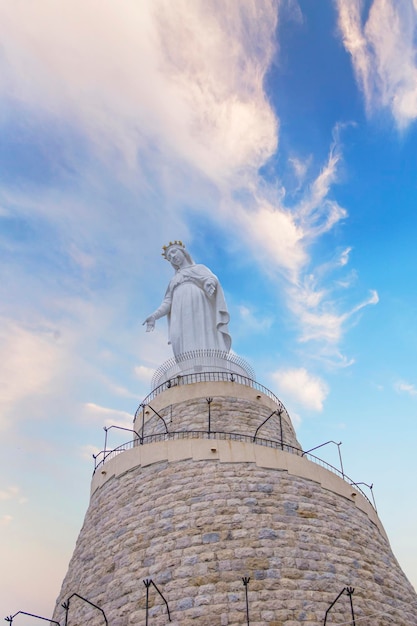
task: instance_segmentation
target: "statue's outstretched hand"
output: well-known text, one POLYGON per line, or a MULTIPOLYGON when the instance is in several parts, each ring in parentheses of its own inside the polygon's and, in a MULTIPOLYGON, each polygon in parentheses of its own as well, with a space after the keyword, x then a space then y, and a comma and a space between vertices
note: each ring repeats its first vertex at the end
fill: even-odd
POLYGON ((154 330, 155 326, 155 317, 152 315, 148 316, 143 323, 144 326, 146 323, 146 332, 149 332, 154 330))

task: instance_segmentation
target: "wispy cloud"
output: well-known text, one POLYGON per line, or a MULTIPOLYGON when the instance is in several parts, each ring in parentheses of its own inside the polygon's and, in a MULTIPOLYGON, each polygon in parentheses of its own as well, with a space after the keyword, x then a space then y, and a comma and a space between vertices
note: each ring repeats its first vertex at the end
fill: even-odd
POLYGON ((394 389, 399 393, 403 393, 407 394, 411 396, 416 396, 417 394, 417 386, 414 384, 403 381, 397 381, 394 385, 394 389))
POLYGON ((328 233, 339 222, 347 217, 347 211, 329 197, 332 187, 338 181, 338 167, 342 157, 340 135, 343 125, 337 125, 334 130, 333 139, 327 160, 316 177, 305 180, 301 187, 300 198, 294 206, 285 205, 285 193, 272 199, 270 188, 264 185, 259 187, 254 208, 250 211, 247 206, 234 207, 233 216, 240 224, 242 237, 271 279, 278 279, 279 286, 286 296, 287 306, 292 313, 299 330, 299 340, 304 343, 312 341, 316 342, 316 353, 324 353, 329 363, 348 365, 352 361, 340 354, 338 345, 348 327, 348 322, 353 320, 358 312, 365 307, 378 301, 377 292, 372 292, 369 297, 348 308, 334 295, 339 289, 347 290, 351 285, 354 274, 348 268, 351 248, 347 247, 331 261, 317 264, 310 250, 323 234, 328 233), (336 278, 331 275, 337 271, 336 278))
POLYGON ((254 333, 266 332, 271 326, 273 321, 271 317, 265 317, 261 315, 253 309, 243 305, 239 305, 238 309, 242 322, 246 332, 256 332, 254 333))
POLYGON ((302 329, 302 333, 300 337, 300 342, 315 341, 324 341, 330 345, 337 346, 341 338, 347 324, 360 310, 370 305, 375 305, 380 301, 376 291, 372 291, 367 298, 349 310, 341 314, 331 310, 332 302, 323 298, 323 294, 307 283, 303 289, 299 288, 294 295, 292 305, 301 322, 302 329))
POLYGON ((132 423, 132 415, 126 412, 106 407, 90 402, 84 405, 83 410, 83 419, 102 423, 107 427, 112 425, 125 428, 130 428, 132 423))
POLYGON ((297 180, 299 184, 298 189, 304 181, 306 177, 308 171, 312 163, 312 154, 306 159, 302 159, 296 156, 289 157, 289 162, 293 169, 297 180))
MULTIPOLYGON (((341 339, 348 318, 371 300, 348 310, 337 302, 321 267, 312 256, 313 245, 348 215, 331 194, 342 157, 340 126, 336 126, 327 158, 317 174, 317 164, 292 156, 292 163, 298 175, 298 201, 291 205, 278 177, 272 181, 260 175, 260 169, 278 149, 280 121, 272 108, 265 87, 265 78, 278 47, 275 38, 281 3, 270 0, 252 0, 246 3, 156 0, 151 3, 124 2, 123 10, 110 3, 101 6, 97 21, 97 5, 75 0, 63 9, 51 0, 45 0, 40 7, 26 6, 24 24, 17 2, 0 6, 0 34, 7 53, 0 58, 0 94, 5 102, 16 102, 29 124, 31 119, 49 121, 71 136, 64 144, 62 162, 56 163, 56 150, 46 151, 42 137, 43 156, 55 175, 51 181, 18 187, 8 182, 0 186, 5 211, 37 228, 39 253, 54 275, 27 276, 27 249, 21 246, 12 262, 26 292, 38 293, 41 284, 45 297, 42 303, 32 298, 29 310, 60 317, 64 326, 70 318, 86 326, 72 347, 78 347, 91 331, 91 345, 100 332, 114 340, 116 327, 111 318, 112 306, 121 317, 134 299, 133 291, 143 293, 140 303, 136 295, 135 310, 145 318, 144 299, 156 299, 152 259, 161 243, 173 236, 192 239, 186 210, 190 206, 219 223, 225 232, 234 234, 236 249, 248 251, 261 269, 286 296, 288 309, 295 318, 301 341, 321 341, 338 354, 337 342, 341 339), (91 295, 103 301, 102 307, 91 306, 91 295), (68 292, 73 297, 67 309, 68 292)), ((169 355, 164 334, 153 333, 152 338, 142 335, 136 348, 141 348, 141 362, 135 372, 143 382, 150 377, 146 368, 157 365, 169 355)), ((44 351, 31 392, 37 393, 55 371, 54 356, 51 346, 44 351)), ((348 266, 348 253, 340 256, 340 267, 348 266)), ((170 269, 158 269, 166 278, 170 269)), ((349 281, 338 278, 347 290, 349 281)))
POLYGON ((284 397, 289 397, 291 400, 304 407, 314 411, 321 411, 323 408, 323 404, 329 392, 327 384, 320 378, 311 374, 304 368, 292 368, 288 369, 282 369, 278 370, 271 375, 278 388, 280 394, 284 397))
POLYGON ((173 4, 164 0, 138 4, 132 0, 125 2, 123 12, 113 4, 100 5, 100 20, 97 20, 97 3, 88 4, 76 0, 63 10, 50 0, 46 0, 41 7, 25 7, 25 27, 18 7, 3 6, 0 17, 2 39, 7 50, 1 86, 8 94, 38 108, 43 107, 56 115, 75 118, 83 127, 103 155, 109 157, 113 146, 135 170, 137 165, 138 148, 146 150, 149 140, 157 144, 163 141, 164 148, 202 169, 204 174, 219 183, 240 172, 259 167, 276 147, 276 120, 263 91, 263 78, 274 51, 274 35, 277 18, 277 4, 271 0, 241 4, 223 3, 220 11, 215 3, 179 1, 173 4))
POLYGON ((99 449, 96 445, 87 444, 80 447, 80 456, 85 460, 91 461, 92 457, 97 455, 100 451, 100 447, 99 449))
POLYGON ((151 380, 154 373, 154 368, 147 367, 142 365, 141 365, 134 367, 134 372, 136 377, 140 380, 149 383, 151 380))
POLYGON ((21 402, 33 394, 46 394, 59 368, 60 356, 56 338, 53 332, 47 328, 28 328, 18 324, 6 318, 2 318, 0 326, 0 352, 8 357, 1 359, 0 366, 0 405, 2 417, 0 423, 1 428, 8 426, 13 415, 15 416, 21 402))
POLYGON ((339 26, 346 50, 350 53, 358 84, 364 95, 368 114, 382 107, 387 108, 392 114, 398 127, 404 130, 417 116, 417 86, 416 39, 417 11, 415 3, 410 1, 400 2, 393 0, 374 0, 366 17, 364 17, 363 3, 359 0, 337 0, 339 19, 339 26))
POLYGON ((19 487, 13 485, 5 488, 5 489, 0 490, 0 501, 9 501, 11 500, 16 501, 20 504, 23 504, 27 502, 27 498, 21 495, 21 491, 19 487))
MULTIPOLYGON (((330 260, 318 258, 319 241, 347 218, 347 211, 337 200, 334 192, 343 155, 338 126, 323 162, 300 156, 290 147, 296 189, 285 189, 276 167, 282 124, 267 93, 270 62, 279 51, 277 23, 281 9, 281 0, 192 0, 111 3, 79 0, 59 4, 54 0, 30 3, 0 1, 0 90, 1 124, 8 119, 2 141, 13 135, 14 159, 6 159, 7 172, 0 172, 1 251, 7 259, 0 267, 1 353, 8 356, 0 362, 1 423, 20 427, 21 441, 32 429, 23 429, 22 421, 35 417, 49 420, 45 438, 59 432, 70 453, 87 458, 98 450, 94 444, 79 449, 73 439, 75 427, 87 433, 104 425, 131 427, 136 393, 146 395, 151 371, 171 356, 162 319, 154 333, 145 333, 141 322, 158 304, 172 271, 159 257, 160 246, 175 237, 184 240, 200 262, 207 262, 204 253, 195 249, 194 219, 211 226, 214 221, 224 239, 233 242, 233 253, 247 255, 255 284, 257 271, 283 298, 305 355, 311 342, 315 353, 347 364, 338 344, 361 310, 377 298, 346 295, 353 280, 347 241, 330 260)), ((303 368, 276 372, 275 384, 299 405, 319 412, 329 392, 325 381, 303 368)), ((62 577, 51 568, 59 550, 49 554, 50 581, 29 569, 22 584, 22 571, 15 571, 15 590, 32 589, 34 599, 62 577)), ((260 333, 268 328, 270 314, 257 315, 263 304, 256 300, 256 310, 248 305, 242 312, 246 324, 260 333)), ((37 566, 46 559, 28 538, 25 552, 37 566)), ((303 20, 298 2, 287 3, 299 20, 303 20)), ((112 438, 130 439, 130 435, 113 429, 112 438)), ((25 449, 33 450, 33 441, 24 440, 25 449)), ((36 464, 42 472, 47 454, 36 464)), ((21 541, 12 552, 23 551, 21 541)))

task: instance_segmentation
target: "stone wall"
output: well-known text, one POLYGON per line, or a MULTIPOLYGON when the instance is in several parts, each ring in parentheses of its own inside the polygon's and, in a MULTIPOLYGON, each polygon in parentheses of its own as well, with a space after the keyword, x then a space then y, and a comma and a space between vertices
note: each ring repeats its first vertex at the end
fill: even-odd
MULTIPOLYGON (((203 626, 246 624, 243 576, 249 576, 249 605, 251 626, 322 625, 326 609, 346 585, 355 587, 353 599, 356 617, 370 617, 364 623, 376 626, 416 626, 416 595, 398 565, 384 536, 368 516, 349 499, 324 488, 316 482, 284 471, 259 467, 252 463, 223 463, 217 460, 160 462, 136 468, 109 479, 94 492, 59 599, 59 604, 75 591, 102 607, 111 626, 145 625, 145 578, 151 578, 167 599, 174 625, 197 623, 203 626)), ((164 603, 151 587, 149 623, 158 626, 168 623, 164 603)), ((329 624, 349 623, 350 611, 347 597, 341 599, 332 612, 329 624)), ((97 617, 84 615, 84 607, 77 601, 70 613, 71 623, 81 623, 81 615, 92 625, 103 623, 97 617)), ((56 610, 55 619, 62 620, 63 608, 56 610)))
POLYGON ((142 435, 143 416, 145 419, 143 431, 145 436, 165 432, 165 423, 152 411, 154 410, 164 419, 169 431, 199 430, 207 432, 209 420, 209 406, 206 399, 211 397, 210 410, 211 431, 232 432, 253 436, 257 433, 257 437, 278 441, 282 440, 289 445, 300 448, 289 416, 284 407, 258 390, 235 383, 214 382, 188 385, 165 391, 158 396, 147 406, 143 408, 144 416, 140 410, 133 428, 142 435))
MULTIPOLYGON (((353 601, 357 625, 388 626, 417 626, 417 596, 396 561, 374 509, 355 489, 336 475, 298 455, 246 442, 192 438, 139 445, 116 456, 100 467, 93 478, 91 501, 57 604, 54 618, 63 624, 64 610, 60 604, 75 592, 103 608, 110 626, 138 626, 145 623, 146 579, 152 579, 168 602, 173 625, 230 626, 246 624, 245 589, 241 578, 249 575, 248 595, 251 626, 320 626, 328 607, 346 585, 354 587, 353 601)), ((234 386, 230 397, 216 386, 211 407, 213 427, 251 434, 271 412, 271 400, 263 397, 238 397, 234 386)), ((206 387, 183 391, 184 400, 170 393, 151 405, 166 418, 173 416, 169 426, 191 430, 207 423, 206 387)), ((70 602, 69 626, 84 623, 95 626, 103 624, 101 615, 75 597, 70 602)), ((169 623, 164 602, 154 588, 150 587, 148 625, 161 626, 169 623)), ((330 614, 328 624, 351 624, 349 598, 344 594, 330 614)), ((298 446, 290 420, 285 417, 285 437, 298 446)), ((265 436, 276 439, 278 422, 271 419, 265 436)), ((151 417, 146 426, 158 430, 162 421, 151 417)))

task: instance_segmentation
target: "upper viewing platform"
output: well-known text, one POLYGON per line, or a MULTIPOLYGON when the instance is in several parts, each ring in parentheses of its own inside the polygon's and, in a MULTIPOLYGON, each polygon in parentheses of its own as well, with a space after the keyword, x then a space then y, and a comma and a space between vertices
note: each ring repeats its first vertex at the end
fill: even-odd
MULTIPOLYGON (((188 376, 193 374, 220 373, 226 374, 230 377, 234 375, 255 380, 255 373, 253 369, 244 359, 233 353, 215 349, 199 349, 180 354, 164 362, 155 372, 151 383, 152 392, 165 383, 176 384, 180 378, 186 380, 188 376)), ((198 382, 192 380, 189 382, 198 382)))

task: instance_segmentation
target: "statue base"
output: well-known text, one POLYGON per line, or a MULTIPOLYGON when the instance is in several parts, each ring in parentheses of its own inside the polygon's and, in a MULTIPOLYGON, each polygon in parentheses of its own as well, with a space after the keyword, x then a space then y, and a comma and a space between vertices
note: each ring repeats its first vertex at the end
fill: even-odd
POLYGON ((193 351, 184 353, 170 359, 162 364, 156 371, 152 379, 152 390, 163 384, 174 380, 179 377, 192 374, 199 374, 209 372, 222 372, 244 376, 249 378, 255 381, 255 374, 253 369, 245 360, 233 353, 211 349, 193 351))

